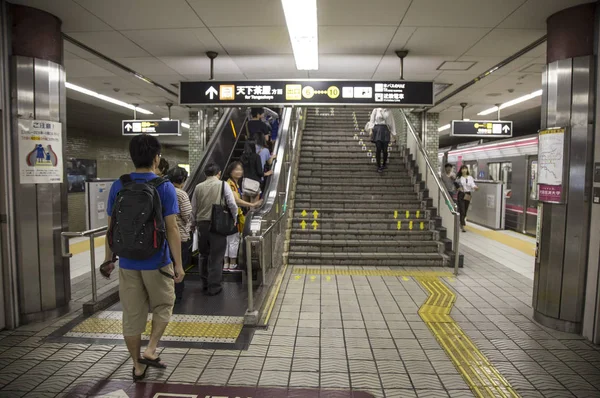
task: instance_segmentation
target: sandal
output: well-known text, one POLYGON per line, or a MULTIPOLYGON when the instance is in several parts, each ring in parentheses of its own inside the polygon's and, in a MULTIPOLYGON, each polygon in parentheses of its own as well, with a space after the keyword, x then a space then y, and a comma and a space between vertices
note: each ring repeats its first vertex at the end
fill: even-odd
POLYGON ((160 357, 158 357, 154 359, 150 359, 145 357, 142 357, 138 359, 138 363, 144 364, 148 366, 162 369, 166 369, 168 366, 160 361, 160 357))
POLYGON ((143 373, 140 375, 136 375, 135 372, 135 367, 133 367, 132 374, 134 383, 142 380, 145 379, 147 370, 148 370, 149 366, 146 366, 143 373))

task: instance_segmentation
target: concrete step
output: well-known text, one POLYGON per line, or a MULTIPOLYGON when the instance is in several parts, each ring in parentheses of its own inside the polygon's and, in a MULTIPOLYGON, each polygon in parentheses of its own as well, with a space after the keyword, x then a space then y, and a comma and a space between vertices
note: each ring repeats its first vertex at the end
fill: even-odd
POLYGON ((310 200, 317 199, 326 200, 334 198, 341 198, 358 201, 367 201, 371 200, 375 201, 382 200, 419 200, 419 194, 415 192, 387 192, 383 193, 373 192, 369 190, 361 191, 351 191, 347 190, 336 194, 329 191, 325 191, 309 190, 301 191, 297 188, 295 199, 297 203, 303 200, 310 200))
POLYGON ((322 210, 337 209, 363 209, 368 210, 376 208, 381 209, 385 209, 393 211, 400 209, 419 209, 423 210, 423 202, 417 199, 403 199, 383 200, 379 199, 359 200, 329 198, 327 199, 295 199, 295 208, 301 211, 305 209, 311 213, 316 209, 322 210))
POLYGON ((405 173, 404 175, 400 174, 390 173, 383 174, 375 180, 373 175, 359 176, 353 173, 350 175, 336 177, 332 176, 317 177, 319 176, 299 176, 297 184, 300 185, 306 185, 325 184, 337 181, 344 181, 344 185, 361 186, 376 185, 407 186, 413 187, 413 181, 411 177, 405 173))
POLYGON ((322 240, 300 239, 292 239, 290 242, 290 250, 296 252, 319 253, 366 253, 370 252, 383 253, 441 253, 442 247, 441 243, 434 241, 400 241, 402 240, 375 242, 370 240, 322 240))
POLYGON ((409 172, 405 170, 400 170, 394 169, 387 173, 382 173, 380 176, 374 168, 363 167, 362 169, 353 171, 350 174, 347 169, 345 173, 325 170, 299 170, 298 175, 299 179, 306 178, 320 178, 327 179, 331 181, 339 180, 358 179, 373 179, 377 175, 378 180, 393 184, 399 180, 410 179, 412 178, 409 172))
POLYGON ((297 185, 296 192, 299 193, 308 193, 323 192, 328 193, 332 196, 339 195, 344 195, 347 193, 352 193, 363 194, 366 196, 381 194, 404 193, 410 193, 414 192, 414 188, 411 186, 401 185, 395 186, 381 185, 374 179, 370 184, 354 184, 350 181, 342 183, 340 182, 316 184, 305 184, 297 185))
MULTIPOLYGON (((365 167, 365 161, 358 164, 342 164, 302 162, 301 158, 299 166, 299 175, 304 175, 301 173, 311 173, 311 175, 320 173, 343 174, 343 178, 347 178, 356 173, 367 173, 371 176, 378 173, 376 171, 373 167, 365 167)), ((388 169, 386 171, 399 176, 405 175, 411 172, 404 163, 395 162, 394 164, 390 164, 388 169)))
POLYGON ((316 226, 312 225, 315 220, 311 218, 300 218, 294 217, 292 221, 292 230, 305 230, 309 229, 315 231, 322 229, 342 231, 349 231, 366 230, 373 231, 398 230, 398 223, 400 223, 400 231, 403 228, 410 231, 412 222, 412 230, 417 230, 422 231, 435 229, 434 222, 424 219, 418 219, 413 217, 408 219, 396 220, 392 218, 388 220, 384 219, 378 219, 368 216, 364 216, 361 218, 347 218, 341 217, 340 218, 330 217, 324 218, 318 217, 316 226), (306 224, 302 228, 302 222, 306 224))
POLYGON ((313 214, 316 209, 318 213, 316 220, 325 219, 345 220, 362 219, 367 217, 371 220, 400 221, 408 219, 429 220, 430 214, 428 210, 422 210, 418 207, 412 208, 399 208, 392 210, 384 208, 372 207, 370 209, 360 208, 352 208, 348 209, 340 208, 323 208, 319 209, 310 207, 302 208, 296 204, 294 214, 295 218, 308 220, 306 222, 311 222, 315 219, 313 214), (302 214, 305 210, 307 214, 304 217, 302 214), (406 216, 408 211, 408 218, 406 216))
POLYGON ((315 253, 294 251, 290 251, 288 255, 289 264, 293 266, 309 266, 328 265, 351 266, 407 266, 430 267, 444 267, 448 259, 443 255, 438 253, 383 253, 373 252, 351 253, 315 253))
POLYGON ((407 228, 399 230, 378 230, 374 231, 370 230, 342 230, 318 227, 317 230, 306 228, 308 229, 296 229, 292 230, 291 239, 309 239, 313 241, 326 240, 354 240, 358 239, 362 241, 372 241, 374 245, 383 241, 434 241, 438 239, 438 232, 434 230, 424 230, 416 229, 410 230, 407 228))
MULTIPOLYGON (((333 156, 330 154, 324 153, 311 156, 300 156, 300 167, 306 164, 312 164, 314 163, 324 165, 322 164, 337 166, 354 166, 358 165, 369 166, 372 162, 375 167, 375 161, 370 160, 376 157, 374 150, 370 158, 366 152, 364 156, 350 155, 344 158, 339 156, 333 156)), ((396 155, 390 155, 388 158, 388 165, 390 169, 387 171, 394 170, 395 166, 406 165, 406 160, 396 155)))
MULTIPOLYGON (((322 143, 318 145, 312 145, 308 146, 303 144, 301 153, 314 153, 318 152, 337 153, 354 153, 359 154, 362 152, 370 150, 374 152, 376 149, 376 145, 369 142, 365 142, 361 145, 358 141, 352 141, 347 144, 343 145, 330 145, 326 143, 322 143)), ((397 148, 392 147, 388 147, 388 152, 398 152, 397 148)))

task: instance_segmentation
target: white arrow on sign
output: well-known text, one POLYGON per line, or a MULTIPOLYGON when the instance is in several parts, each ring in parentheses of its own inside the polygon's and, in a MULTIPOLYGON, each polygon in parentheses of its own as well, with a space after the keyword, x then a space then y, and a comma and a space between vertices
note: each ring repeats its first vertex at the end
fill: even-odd
POLYGON ((506 134, 507 133, 511 130, 509 126, 507 125, 506 124, 503 128, 503 130, 506 134))
POLYGON ((212 86, 205 92, 205 95, 209 95, 210 99, 212 100, 214 97, 214 95, 218 95, 218 91, 212 86))
POLYGON ((125 128, 128 132, 132 130, 130 129, 134 128, 131 126, 132 125, 128 123, 128 124, 125 125, 125 128))

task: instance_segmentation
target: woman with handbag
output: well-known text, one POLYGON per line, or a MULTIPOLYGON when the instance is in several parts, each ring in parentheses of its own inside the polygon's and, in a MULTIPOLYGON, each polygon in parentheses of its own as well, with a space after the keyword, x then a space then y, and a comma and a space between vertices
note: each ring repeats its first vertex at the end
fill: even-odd
POLYGON ((244 174, 244 178, 242 184, 242 190, 244 194, 244 200, 251 203, 257 202, 260 198, 261 190, 260 188, 262 180, 265 175, 262 163, 261 158, 257 152, 255 141, 247 141, 243 152, 240 159, 243 166, 244 174))
POLYGON ((458 206, 460 214, 460 220, 463 233, 466 232, 465 225, 466 227, 466 219, 468 210, 472 197, 472 193, 479 189, 475 183, 473 177, 469 175, 469 171, 468 166, 464 165, 460 168, 459 176, 456 181, 458 188, 458 206))
POLYGON ((371 140, 376 146, 376 159, 378 171, 380 174, 387 168, 388 152, 388 148, 392 137, 396 137, 395 122, 391 111, 385 108, 376 108, 371 112, 370 121, 367 123, 366 130, 370 132, 371 140))
POLYGON ((243 231, 245 222, 245 214, 248 209, 257 207, 262 204, 262 200, 252 203, 247 202, 242 199, 243 193, 240 183, 244 173, 244 170, 241 162, 237 161, 230 164, 226 171, 227 181, 233 193, 238 210, 237 220, 238 232, 228 236, 227 239, 227 247, 225 252, 224 267, 224 271, 235 270, 238 268, 237 262, 240 240, 240 235, 243 231))

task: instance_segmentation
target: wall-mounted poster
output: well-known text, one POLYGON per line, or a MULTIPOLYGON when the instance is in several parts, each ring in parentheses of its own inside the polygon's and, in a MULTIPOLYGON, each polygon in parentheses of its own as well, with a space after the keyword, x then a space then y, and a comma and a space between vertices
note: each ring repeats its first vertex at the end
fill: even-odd
POLYGON ((85 192, 85 181, 89 179, 93 179, 97 178, 97 164, 96 160, 71 158, 66 161, 68 185, 68 192, 70 193, 85 192))
POLYGON ((565 128, 554 127, 539 131, 538 152, 538 173, 537 182, 539 191, 538 196, 538 201, 549 203, 564 203, 564 192, 566 192, 563 179, 565 156, 565 128))
POLYGON ((18 132, 19 138, 18 143, 20 183, 27 184, 63 183, 62 135, 62 124, 58 122, 41 120, 22 119, 18 119, 18 132))

